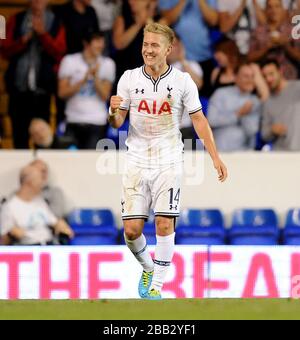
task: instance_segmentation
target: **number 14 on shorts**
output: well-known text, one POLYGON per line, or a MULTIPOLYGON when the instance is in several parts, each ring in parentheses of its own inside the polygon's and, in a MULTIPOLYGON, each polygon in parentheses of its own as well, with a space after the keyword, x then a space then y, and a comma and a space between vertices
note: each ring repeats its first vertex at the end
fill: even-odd
POLYGON ((171 210, 177 210, 178 208, 180 197, 180 187, 177 191, 174 196, 174 188, 171 188, 167 191, 170 193, 169 208, 171 210))

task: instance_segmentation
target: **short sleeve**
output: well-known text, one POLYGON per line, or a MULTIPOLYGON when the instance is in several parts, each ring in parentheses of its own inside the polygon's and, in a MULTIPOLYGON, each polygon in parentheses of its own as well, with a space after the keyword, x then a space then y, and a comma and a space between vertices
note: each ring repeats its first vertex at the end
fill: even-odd
POLYGON ((203 70, 201 66, 197 62, 193 61, 189 61, 189 65, 193 71, 197 76, 202 78, 203 76, 203 70))
POLYGON ((218 0, 217 5, 219 13, 220 12, 230 12, 232 11, 232 7, 234 7, 230 3, 231 0, 218 0))
POLYGON ((189 114, 193 114, 201 110, 202 108, 201 102, 200 102, 198 90, 196 85, 189 74, 186 73, 185 76, 186 76, 185 87, 183 98, 183 104, 186 110, 189 114))
POLYGON ((59 79, 62 79, 71 77, 73 75, 72 70, 72 64, 70 61, 70 60, 69 56, 65 56, 62 60, 59 67, 58 76, 59 79))
POLYGON ((0 233, 2 236, 7 234, 12 228, 16 226, 16 223, 10 208, 8 204, 4 204, 1 210, 0 219, 0 233))
POLYGON ((130 76, 130 70, 128 70, 122 75, 118 83, 117 90, 117 95, 123 98, 120 108, 124 110, 129 110, 130 104, 130 90, 129 86, 130 76))
POLYGON ((101 63, 100 65, 99 78, 105 80, 110 81, 108 82, 114 83, 116 75, 116 67, 115 63, 112 59, 108 58, 105 61, 104 65, 101 68, 101 63))

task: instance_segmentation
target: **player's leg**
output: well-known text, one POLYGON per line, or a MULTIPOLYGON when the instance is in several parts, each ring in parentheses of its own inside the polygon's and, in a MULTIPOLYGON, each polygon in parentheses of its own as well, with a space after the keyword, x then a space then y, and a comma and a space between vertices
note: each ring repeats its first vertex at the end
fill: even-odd
POLYGON ((153 261, 151 256, 148 250, 145 236, 142 232, 144 225, 144 219, 131 219, 129 220, 124 220, 124 235, 125 241, 128 247, 137 260, 141 265, 145 272, 153 272, 153 261))
POLYGON ((147 191, 147 184, 143 176, 143 171, 134 167, 128 167, 128 168, 123 177, 122 213, 122 216, 124 224, 124 236, 126 244, 139 263, 141 264, 143 271, 139 284, 139 294, 142 298, 147 293, 152 279, 154 266, 152 258, 149 252, 144 234, 142 233, 144 225, 144 220, 148 218, 149 208, 149 199, 150 195, 147 191))
POLYGON ((154 265, 154 273, 149 291, 150 298, 157 299, 161 299, 161 291, 173 257, 174 252, 175 240, 175 217, 163 216, 155 216, 156 231, 156 235, 157 243, 155 248, 154 265))
POLYGON ((175 223, 176 219, 179 215, 180 207, 180 189, 182 173, 182 167, 179 165, 164 171, 160 171, 156 178, 154 175, 153 187, 154 199, 153 197, 154 206, 157 244, 156 244, 154 260, 154 273, 148 296, 150 298, 157 299, 161 298, 160 294, 174 254, 175 238, 175 223))

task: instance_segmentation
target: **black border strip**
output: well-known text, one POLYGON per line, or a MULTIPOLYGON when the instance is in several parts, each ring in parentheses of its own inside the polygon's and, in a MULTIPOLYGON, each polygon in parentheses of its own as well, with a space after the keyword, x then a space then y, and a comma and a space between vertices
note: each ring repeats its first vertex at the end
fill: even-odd
POLYGON ((197 113, 197 112, 202 110, 202 107, 201 107, 196 110, 189 112, 189 116, 190 115, 197 113))
POLYGON ((141 219, 139 218, 144 219, 148 219, 149 217, 150 216, 142 215, 128 215, 126 216, 122 216, 122 220, 133 219, 141 219))

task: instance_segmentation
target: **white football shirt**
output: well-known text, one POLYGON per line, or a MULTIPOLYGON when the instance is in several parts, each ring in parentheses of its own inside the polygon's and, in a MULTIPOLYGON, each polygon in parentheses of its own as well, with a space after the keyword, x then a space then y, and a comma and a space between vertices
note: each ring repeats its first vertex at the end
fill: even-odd
MULTIPOLYGON (((102 100, 96 91, 94 80, 90 78, 78 93, 67 99, 65 111, 68 123, 81 123, 97 125, 106 125, 107 121, 107 111, 106 102, 102 100)), ((72 85, 84 79, 88 70, 88 66, 81 53, 66 55, 61 62, 58 75, 59 79, 68 78, 72 85)), ((106 80, 113 84, 115 77, 116 68, 113 60, 107 57, 100 56, 98 60, 100 67, 97 77, 102 80, 106 80)))
POLYGON ((181 121, 184 110, 191 114, 198 112, 202 107, 199 98, 197 87, 188 73, 184 73, 179 70, 169 66, 167 71, 156 80, 146 73, 145 66, 126 71, 119 80, 117 94, 123 98, 120 109, 129 110, 130 123, 128 136, 126 143, 128 150, 128 160, 140 167, 152 169, 179 163, 183 161, 183 145, 181 137, 180 126, 181 121))

